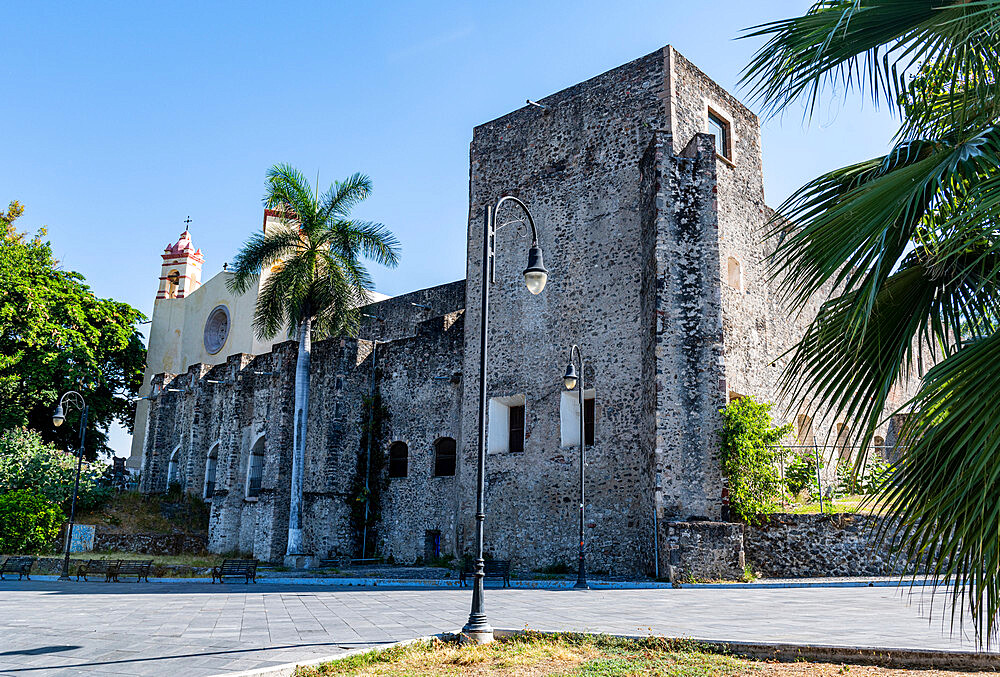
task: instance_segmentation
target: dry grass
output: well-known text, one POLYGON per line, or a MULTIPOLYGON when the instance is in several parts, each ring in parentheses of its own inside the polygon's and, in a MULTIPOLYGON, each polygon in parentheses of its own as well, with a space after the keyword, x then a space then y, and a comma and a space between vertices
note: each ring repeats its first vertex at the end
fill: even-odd
POLYGON ((207 533, 208 523, 208 506, 198 498, 188 495, 142 495, 136 492, 125 492, 114 496, 107 502, 96 509, 78 514, 76 522, 80 524, 93 524, 111 532, 135 534, 140 533, 170 534, 175 533, 207 533), (164 504, 170 504, 172 510, 165 515, 164 504))
POLYGON ((445 676, 498 677, 502 676, 531 677, 578 675, 585 677, 621 677, 647 675, 666 677, 819 677, 848 675, 864 677, 978 677, 994 673, 968 673, 931 670, 888 669, 879 667, 800 662, 794 663, 763 662, 706 652, 697 646, 656 638, 634 640, 570 634, 548 635, 529 632, 523 635, 500 639, 486 646, 462 646, 455 642, 434 640, 360 654, 314 667, 297 669, 296 677, 424 677, 445 676))

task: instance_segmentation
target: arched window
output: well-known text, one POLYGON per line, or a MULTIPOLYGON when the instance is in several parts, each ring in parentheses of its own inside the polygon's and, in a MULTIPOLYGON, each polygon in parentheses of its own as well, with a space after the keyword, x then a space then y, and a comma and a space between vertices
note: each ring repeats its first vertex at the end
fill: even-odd
POLYGON ((454 439, 449 437, 442 437, 435 441, 434 477, 439 477, 454 476, 456 472, 456 443, 454 439))
POLYGON ((810 416, 803 414, 799 414, 797 418, 797 440, 799 445, 814 445, 813 422, 810 416))
POLYGON ((206 462, 205 483, 205 489, 204 496, 206 500, 210 500, 214 494, 216 481, 217 467, 217 457, 219 444, 217 441, 209 450, 206 462))
POLYGON ((388 476, 391 478, 404 478, 408 476, 408 447, 404 442, 398 441, 392 443, 389 448, 388 469, 388 476))
POLYGON ((179 444, 173 451, 169 459, 167 473, 167 489, 169 490, 172 483, 179 482, 179 468, 180 446, 179 444))
POLYGON ((166 297, 170 299, 176 298, 178 291, 180 278, 180 274, 178 270, 172 270, 167 276, 167 282, 166 297))
POLYGON ((247 498, 255 498, 259 496, 261 490, 264 459, 265 437, 262 436, 257 440, 252 449, 250 454, 248 474, 246 494, 247 498))

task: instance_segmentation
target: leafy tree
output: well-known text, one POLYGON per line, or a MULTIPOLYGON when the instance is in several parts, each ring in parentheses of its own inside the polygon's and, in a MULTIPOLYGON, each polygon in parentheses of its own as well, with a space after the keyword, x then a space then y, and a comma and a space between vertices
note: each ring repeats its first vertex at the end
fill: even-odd
POLYGON ((744 80, 771 114, 803 99, 811 113, 825 87, 858 92, 892 108, 902 122, 891 151, 883 156, 827 173, 803 186, 777 210, 781 233, 772 268, 792 306, 800 307, 825 289, 836 288, 793 353, 783 377, 784 391, 847 419, 855 441, 865 448, 881 422, 890 390, 916 372, 918 355, 933 352, 939 361, 923 378, 902 432, 903 457, 879 501, 897 519, 884 521, 879 535, 895 546, 899 554, 926 566, 940 583, 954 577, 953 603, 968 608, 981 641, 995 635, 1000 607, 1000 488, 1000 413, 995 404, 1000 376, 1000 337, 996 321, 1000 304, 1000 240, 996 237, 1000 199, 1000 112, 1000 0, 822 0, 804 15, 757 26, 749 35, 768 39, 745 70, 744 80))
POLYGON ((58 535, 60 526, 64 519, 62 511, 49 500, 25 488, 5 494, 0 494, 0 552, 9 553, 34 553, 49 545, 58 535))
MULTIPOLYGON (((0 433, 0 494, 22 489, 29 489, 69 512, 77 465, 77 457, 43 441, 38 432, 28 429, 13 429, 0 433)), ((89 509, 105 501, 112 491, 99 483, 105 468, 103 464, 85 462, 81 469, 77 506, 78 510, 89 509)))
POLYGON ((782 492, 781 480, 777 463, 783 451, 780 445, 784 437, 790 432, 792 425, 775 426, 770 415, 772 404, 757 402, 750 397, 742 397, 731 401, 721 412, 723 424, 720 434, 720 449, 723 472, 728 482, 731 511, 750 524, 758 519, 761 515, 772 512, 782 492))
POLYGON ((242 294, 259 285, 253 325, 259 339, 270 338, 286 327, 298 340, 295 386, 293 445, 291 475, 292 493, 287 554, 299 554, 305 551, 302 536, 302 490, 311 343, 314 331, 321 337, 355 333, 358 323, 357 308, 370 302, 368 292, 374 287, 371 278, 361 261, 363 256, 388 267, 398 264, 398 244, 394 236, 381 224, 351 219, 350 211, 371 193, 371 182, 367 176, 356 173, 343 182, 335 182, 322 196, 299 171, 287 165, 277 165, 268 170, 264 205, 281 213, 280 226, 250 237, 236 256, 229 284, 231 291, 242 294))
POLYGON ((96 297, 84 283, 83 275, 61 270, 42 229, 34 238, 15 230, 13 222, 24 210, 14 201, 0 216, 4 226, 0 264, 0 431, 27 426, 39 431, 45 440, 54 442, 61 448, 75 448, 78 438, 76 424, 54 428, 50 419, 57 400, 65 390, 78 390, 86 397, 90 410, 86 444, 87 457, 94 460, 99 452, 108 452, 106 429, 115 420, 131 429, 134 413, 133 397, 141 384, 146 353, 137 324, 146 318, 130 305, 96 297))

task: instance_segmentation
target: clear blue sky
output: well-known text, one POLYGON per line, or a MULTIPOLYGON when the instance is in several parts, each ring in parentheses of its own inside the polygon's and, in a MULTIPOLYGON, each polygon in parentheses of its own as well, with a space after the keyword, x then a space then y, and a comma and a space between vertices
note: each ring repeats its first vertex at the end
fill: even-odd
MULTIPOLYGON (((204 280, 217 272, 262 220, 263 175, 271 164, 288 162, 325 185, 359 170, 371 175, 376 191, 356 214, 385 223, 402 240, 403 258, 397 270, 372 269, 379 291, 393 294, 464 278, 468 187, 468 149, 472 127, 670 43, 738 97, 738 74, 760 42, 734 39, 747 26, 800 13, 810 4, 796 0, 613 2, 432 3, 282 3, 10 2, 0 9, 3 103, 0 107, 0 204, 16 198, 27 207, 19 228, 32 231, 44 225, 64 267, 81 272, 97 294, 123 300, 151 314, 163 246, 176 240, 190 214, 193 242, 206 256, 204 280)), ((836 98, 806 125, 799 109, 765 123, 763 136, 766 197, 775 206, 801 183, 826 170, 883 153, 895 127, 889 116, 854 98, 845 104, 836 98)), ((127 435, 113 430, 112 446, 127 455, 127 435)))

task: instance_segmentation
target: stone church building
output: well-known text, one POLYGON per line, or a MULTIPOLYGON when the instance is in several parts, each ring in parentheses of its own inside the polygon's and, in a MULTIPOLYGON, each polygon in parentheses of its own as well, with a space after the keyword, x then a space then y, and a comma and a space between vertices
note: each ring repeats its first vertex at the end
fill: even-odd
MULTIPOLYGON (((721 519, 724 489, 717 457, 718 409, 741 394, 777 402, 778 357, 801 335, 810 313, 795 317, 780 306, 766 277, 760 235, 770 209, 764 203, 759 122, 752 112, 669 46, 474 128, 471 144, 467 279, 371 303, 359 338, 333 338, 313 344, 303 513, 308 547, 319 558, 357 558, 363 553, 355 514, 361 501, 370 395, 377 393, 380 434, 373 440, 370 484, 378 487, 368 551, 401 563, 470 552, 474 539, 483 208, 513 194, 529 205, 550 275, 544 292, 534 297, 522 282, 527 244, 512 227, 499 232, 490 314, 486 553, 526 569, 574 562, 577 545, 579 408, 575 392, 565 391, 562 380, 571 344, 578 343, 586 360, 588 460, 586 465, 588 565, 615 574, 651 573, 663 559, 664 525, 672 520, 721 519)), ((210 548, 279 562, 285 553, 289 503, 295 344, 279 336, 274 343, 258 342, 249 329, 255 295, 234 297, 225 290, 226 271, 200 284, 201 255, 187 233, 165 251, 151 334, 147 398, 137 414, 132 463, 141 467, 141 490, 162 493, 173 481, 211 501, 210 548)), ((838 422, 797 417, 799 440, 823 439, 838 422)))

